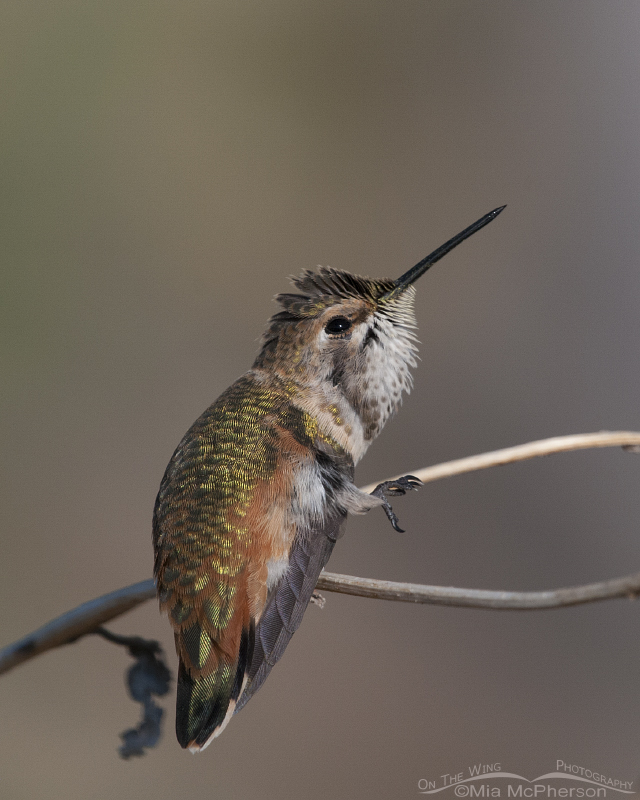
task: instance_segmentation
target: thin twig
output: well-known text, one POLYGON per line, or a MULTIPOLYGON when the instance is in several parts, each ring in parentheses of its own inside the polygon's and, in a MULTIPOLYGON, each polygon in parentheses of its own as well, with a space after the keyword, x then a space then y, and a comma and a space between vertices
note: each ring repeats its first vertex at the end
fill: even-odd
MULTIPOLYGON (((415 476, 425 483, 474 471, 553 454, 583 449, 619 446, 630 451, 640 446, 640 433, 625 431, 600 431, 602 432, 570 435, 538 440, 517 446, 480 454, 410 471, 415 476)), ((368 494, 378 485, 374 483, 362 488, 368 494)))
POLYGON ((538 610, 565 607, 621 597, 635 599, 640 592, 640 572, 631 575, 606 581, 579 586, 538 592, 519 592, 466 589, 394 582, 329 573, 322 573, 317 584, 319 589, 370 598, 425 604, 505 610, 538 610))
MULTIPOLYGON (((589 585, 538 592, 511 592, 437 587, 360 578, 323 572, 317 584, 318 589, 367 597, 408 602, 496 609, 529 610, 554 608, 620 597, 636 597, 640 592, 640 573, 589 585)), ((146 580, 113 592, 85 603, 0 651, 0 674, 47 650, 71 642, 155 596, 154 580, 146 580)), ((554 453, 596 447, 619 446, 630 449, 640 447, 640 433, 618 431, 556 437, 445 463, 412 472, 424 482, 428 482, 475 470, 554 453)), ((374 487, 364 487, 366 492, 374 487)))

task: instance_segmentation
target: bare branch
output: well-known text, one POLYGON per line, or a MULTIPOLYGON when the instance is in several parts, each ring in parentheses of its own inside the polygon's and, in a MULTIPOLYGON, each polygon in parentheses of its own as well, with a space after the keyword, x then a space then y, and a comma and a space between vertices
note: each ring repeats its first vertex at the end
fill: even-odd
MULTIPOLYGON (((438 587, 361 578, 322 572, 317 585, 318 589, 366 597, 407 602, 494 609, 529 610, 555 608, 621 597, 635 598, 640 592, 640 573, 589 585, 538 592, 510 592, 438 587)), ((154 580, 146 580, 113 592, 85 603, 0 651, 0 674, 47 650, 71 642, 155 596, 154 580)), ((619 446, 636 452, 640 445, 640 432, 604 432, 557 437, 440 464, 412 472, 424 482, 553 453, 596 447, 619 446)), ((373 485, 363 490, 371 491, 373 485)))
MULTIPOLYGON (((640 444, 640 433, 624 431, 600 431, 602 432, 570 435, 538 440, 517 446, 489 452, 410 471, 424 483, 492 467, 552 454, 583 449, 618 446, 633 452, 640 444)), ((361 489, 366 492, 373 491, 377 484, 373 483, 361 489)))
MULTIPOLYGON (((640 573, 610 580, 581 586, 536 592, 495 591, 433 586, 380 580, 323 572, 317 583, 317 589, 364 597, 414 603, 506 610, 538 610, 563 607, 622 597, 635 598, 640 592, 640 573)), ((101 624, 122 614, 139 604, 156 596, 154 580, 147 580, 124 588, 88 602, 50 622, 41 628, 0 651, 0 674, 47 650, 72 642, 86 634, 94 632, 101 624)))
POLYGON ((573 587, 535 592, 519 592, 466 589, 394 582, 329 573, 322 573, 316 585, 319 589, 364 597, 414 603, 505 610, 539 610, 565 607, 621 597, 635 599, 640 592, 640 572, 631 575, 602 582, 573 587))
POLYGON ((78 638, 92 632, 106 622, 125 613, 145 601, 155 596, 155 582, 151 579, 120 589, 87 602, 53 620, 27 636, 0 651, 0 674, 39 654, 55 647, 73 642, 78 638))

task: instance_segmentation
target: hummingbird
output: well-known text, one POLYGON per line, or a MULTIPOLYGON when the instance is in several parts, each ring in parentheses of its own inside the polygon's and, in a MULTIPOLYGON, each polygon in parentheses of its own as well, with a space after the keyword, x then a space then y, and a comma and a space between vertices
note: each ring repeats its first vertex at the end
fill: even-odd
POLYGON ((161 482, 154 509, 153 536, 157 588, 161 611, 166 611, 173 628, 179 664, 177 684, 176 733, 180 746, 201 752, 260 688, 302 621, 319 577, 340 535, 348 513, 364 513, 381 506, 395 529, 402 531, 388 499, 419 487, 421 481, 410 475, 382 483, 369 495, 354 484, 354 468, 412 385, 411 369, 416 366, 415 281, 453 248, 493 220, 505 206, 492 210, 396 279, 372 279, 325 266, 292 279, 297 292, 276 295, 281 309, 270 319, 253 366, 231 386, 196 420, 175 450, 161 482))

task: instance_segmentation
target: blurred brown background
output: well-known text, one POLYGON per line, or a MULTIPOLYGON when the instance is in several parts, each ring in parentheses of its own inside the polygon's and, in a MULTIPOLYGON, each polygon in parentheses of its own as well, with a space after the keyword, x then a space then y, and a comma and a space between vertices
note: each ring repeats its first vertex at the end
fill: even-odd
MULTIPOLYGON (((2 645, 89 598, 151 575, 151 509, 165 465, 186 428, 227 385, 250 366, 276 291, 287 290, 287 275, 321 263, 375 276, 397 276, 442 242, 497 205, 509 204, 501 217, 433 269, 417 286, 422 359, 413 392, 358 469, 360 484, 428 464, 557 434, 640 427, 638 354, 640 347, 640 4, 632 2, 466 0, 320 1, 297 2, 5 0, 0 8, 2 311, 1 565, 2 645)), ((575 609, 524 614, 423 607, 328 595, 325 609, 310 608, 300 631, 263 689, 204 755, 182 753, 173 736, 173 693, 160 748, 125 764, 117 758, 118 733, 138 719, 121 683, 128 659, 120 649, 92 637, 39 658, 0 679, 0 795, 3 799, 80 798, 413 797, 419 781, 488 761, 533 779, 563 759, 627 781, 640 775, 640 605, 619 601, 575 609)), ((482 588, 543 589, 620 576, 640 568, 640 457, 609 450, 558 456, 433 484, 397 504, 406 535, 394 534, 382 513, 352 519, 329 565, 333 571, 399 580, 482 588)), ((175 665, 169 625, 150 603, 112 624, 113 630, 159 637, 175 665)))

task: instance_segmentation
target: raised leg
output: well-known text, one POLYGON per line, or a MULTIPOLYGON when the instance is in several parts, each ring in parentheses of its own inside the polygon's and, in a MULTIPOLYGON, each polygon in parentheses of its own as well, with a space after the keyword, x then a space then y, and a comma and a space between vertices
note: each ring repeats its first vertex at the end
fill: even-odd
POLYGON ((407 475, 392 481, 386 481, 378 485, 370 494, 384 501, 382 507, 390 522, 394 529, 399 532, 405 532, 399 526, 398 519, 387 499, 387 495, 396 496, 404 495, 408 490, 416 490, 423 484, 418 478, 412 475, 407 475))

